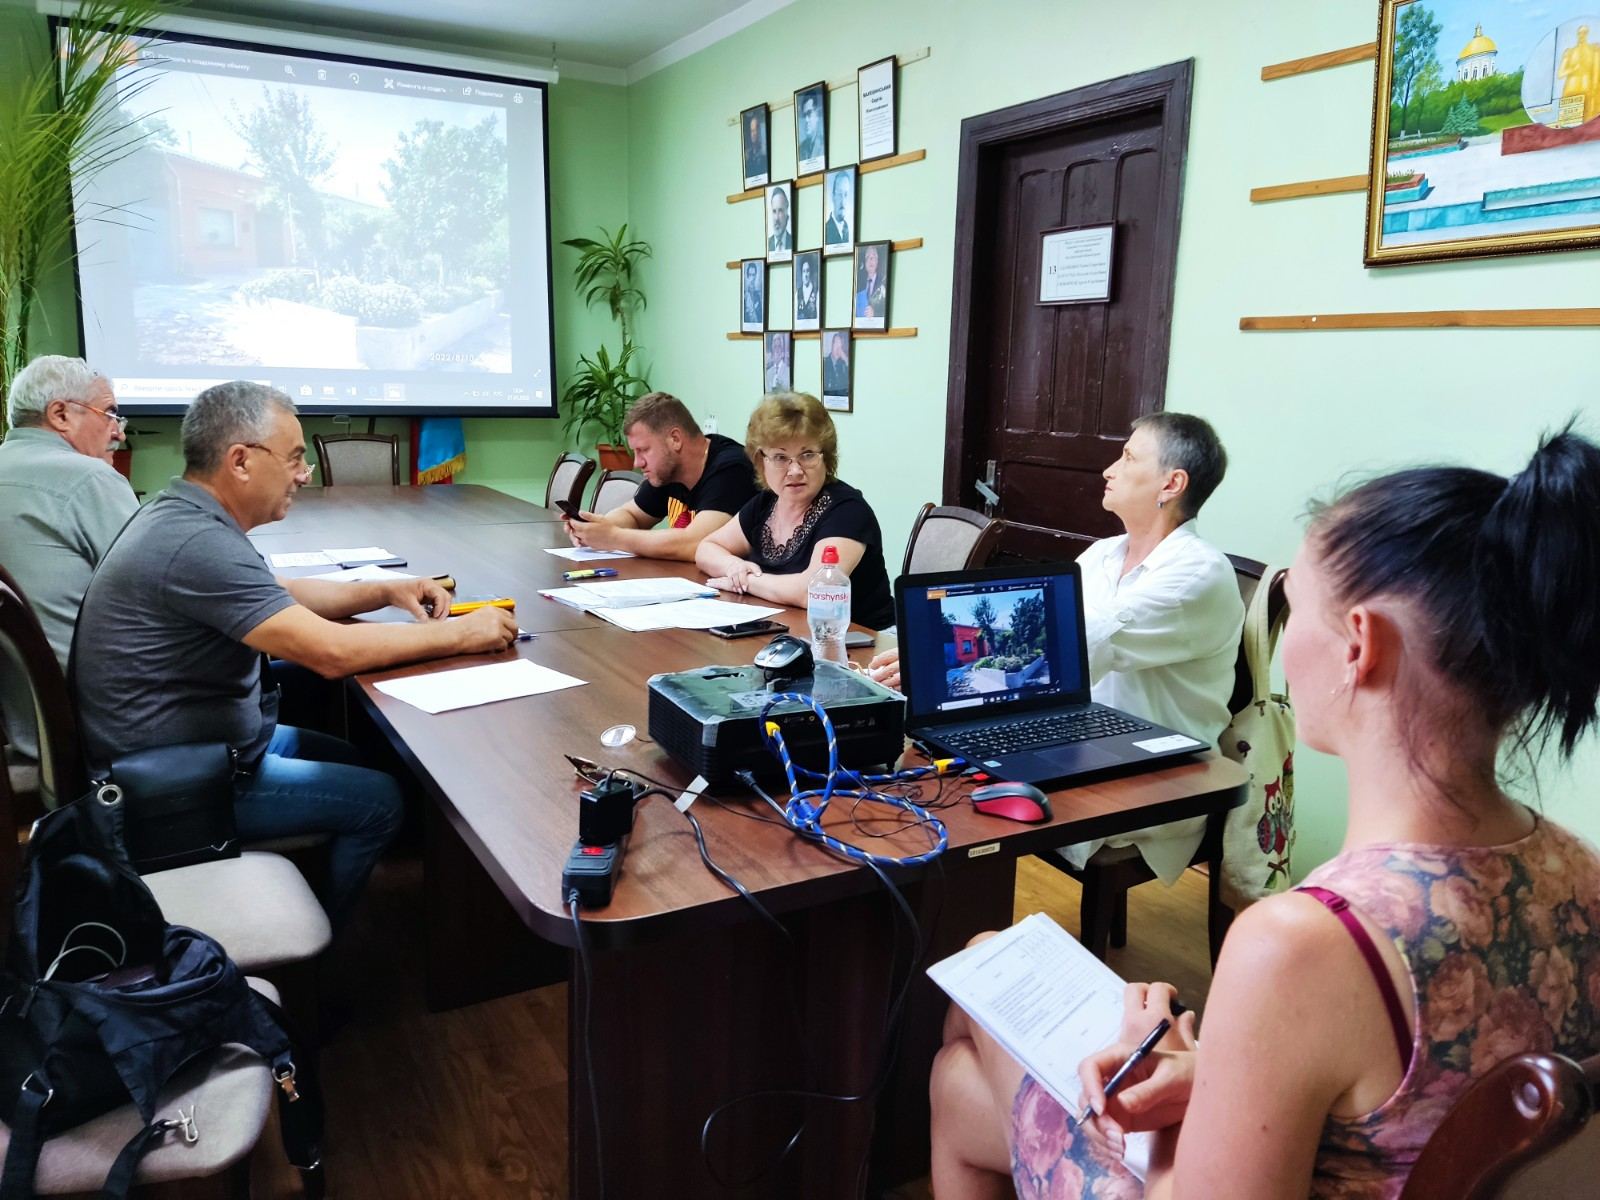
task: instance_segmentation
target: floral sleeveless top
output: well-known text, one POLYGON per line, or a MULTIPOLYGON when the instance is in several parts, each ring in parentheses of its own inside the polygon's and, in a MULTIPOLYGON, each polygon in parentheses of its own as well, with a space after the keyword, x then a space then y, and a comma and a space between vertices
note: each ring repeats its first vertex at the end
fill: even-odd
POLYGON ((1528 1051, 1553 1051, 1579 1059, 1600 1052, 1600 891, 1600 855, 1582 839, 1536 815, 1534 831, 1517 842, 1495 847, 1467 848, 1401 844, 1364 847, 1337 857, 1310 873, 1304 883, 1331 889, 1390 936, 1410 969, 1416 1013, 1411 1066, 1394 1094, 1383 1105, 1359 1118, 1326 1120, 1313 1173, 1312 1197, 1342 1200, 1397 1197, 1426 1140, 1470 1082, 1507 1057, 1528 1051))

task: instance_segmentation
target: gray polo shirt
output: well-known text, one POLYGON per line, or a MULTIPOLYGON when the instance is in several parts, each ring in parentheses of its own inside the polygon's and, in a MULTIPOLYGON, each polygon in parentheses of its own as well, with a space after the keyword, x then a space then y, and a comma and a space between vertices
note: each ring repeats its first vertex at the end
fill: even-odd
MULTIPOLYGON (((78 452, 57 433, 42 427, 11 428, 0 447, 0 565, 13 577, 37 615, 57 659, 65 669, 77 614, 94 569, 138 503, 129 482, 104 461, 78 452)), ((14 759, 37 759, 37 736, 30 693, 19 670, 0 670, 0 714, 14 759)))
POLYGON ((205 741, 226 741, 248 761, 260 755, 273 731, 276 693, 264 707, 258 654, 241 640, 260 623, 295 603, 235 521, 206 489, 179 477, 135 517, 96 572, 84 600, 73 682, 90 765, 98 773, 117 755, 146 747, 205 741))
POLYGON ((34 609, 61 664, 65 667, 77 613, 94 569, 138 503, 129 482, 103 460, 79 453, 53 430, 23 427, 10 430, 0 448, 0 564, 13 576, 34 609))

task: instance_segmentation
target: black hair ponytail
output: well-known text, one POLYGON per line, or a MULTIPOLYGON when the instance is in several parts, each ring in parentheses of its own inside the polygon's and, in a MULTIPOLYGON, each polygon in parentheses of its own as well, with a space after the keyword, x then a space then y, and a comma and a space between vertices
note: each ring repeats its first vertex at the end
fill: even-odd
POLYGON ((1536 741, 1558 730, 1562 753, 1569 756, 1582 732, 1595 722, 1600 682, 1600 447, 1573 432, 1570 426, 1543 441, 1526 468, 1509 480, 1483 521, 1476 560, 1485 607, 1485 651, 1509 705, 1527 717, 1526 734, 1536 741))
POLYGON ((1558 731, 1562 754, 1570 755, 1578 739, 1595 721, 1600 685, 1600 448, 1569 426, 1543 441, 1525 470, 1510 478, 1469 468, 1440 467, 1405 470, 1369 481, 1317 512, 1310 531, 1340 600, 1352 604, 1375 595, 1403 596, 1419 608, 1432 643, 1433 666, 1464 690, 1486 718, 1499 727, 1519 722, 1518 741, 1532 744, 1558 731))

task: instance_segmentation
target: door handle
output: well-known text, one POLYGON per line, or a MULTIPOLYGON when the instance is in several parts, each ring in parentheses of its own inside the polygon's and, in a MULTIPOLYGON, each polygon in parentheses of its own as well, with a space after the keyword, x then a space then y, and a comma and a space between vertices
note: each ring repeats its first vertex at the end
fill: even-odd
POLYGON ((997 479, 997 461, 992 459, 986 461, 985 475, 980 479, 974 481, 975 488, 984 501, 986 510, 985 515, 993 515, 993 508, 1000 503, 1000 497, 996 489, 997 479))

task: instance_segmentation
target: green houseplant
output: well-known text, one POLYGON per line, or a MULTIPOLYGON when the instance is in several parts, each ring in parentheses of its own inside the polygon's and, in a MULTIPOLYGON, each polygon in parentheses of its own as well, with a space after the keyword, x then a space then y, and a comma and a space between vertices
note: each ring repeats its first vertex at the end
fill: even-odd
POLYGON ((590 308, 603 302, 622 329, 622 350, 613 360, 603 343, 593 355, 581 355, 561 399, 566 412, 564 428, 582 438, 587 427, 595 426, 597 456, 603 469, 627 469, 633 460, 624 442, 622 421, 632 402, 651 388, 647 377, 635 369, 638 348, 633 339, 633 317, 647 303, 644 294, 634 283, 634 274, 639 262, 653 253, 645 241, 628 238, 626 222, 613 233, 600 228, 600 240, 583 237, 564 240, 563 244, 579 250, 580 256, 574 271, 575 286, 590 308))
MULTIPOLYGON (((82 181, 134 151, 145 136, 141 120, 128 107, 153 79, 152 68, 127 55, 126 39, 178 5, 169 0, 86 0, 66 23, 66 41, 58 57, 43 39, 32 62, 0 97, 0 401, 8 395, 12 379, 29 360, 41 285, 47 275, 69 259, 73 226, 70 184, 73 172, 82 181)), ((0 404, 0 437, 5 433, 4 407, 0 404)), ((105 219, 121 219, 112 210, 105 219)))

